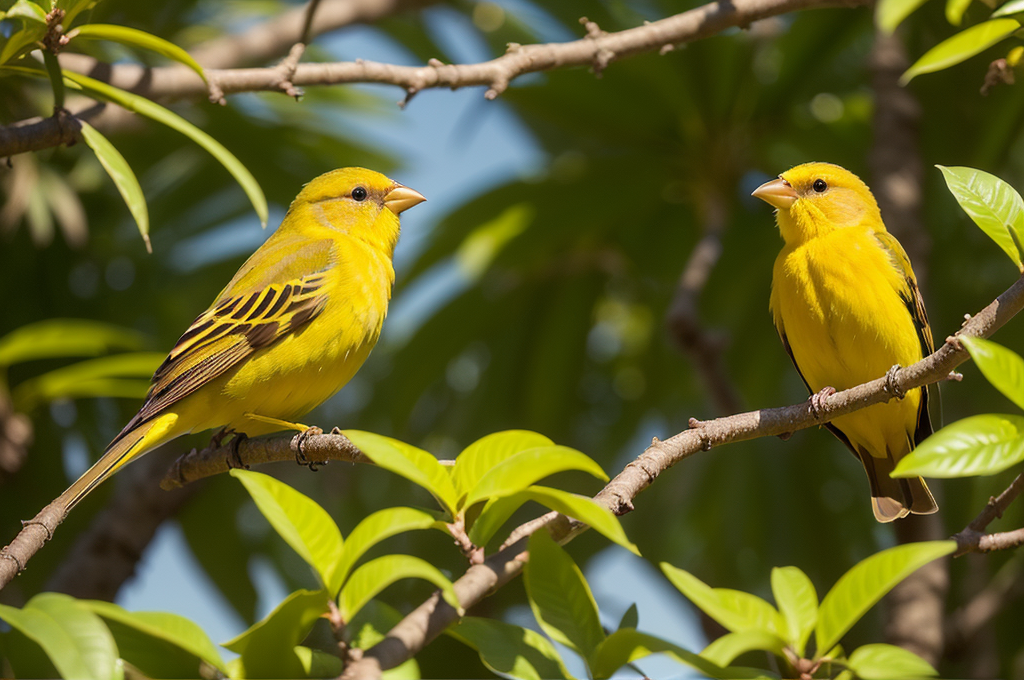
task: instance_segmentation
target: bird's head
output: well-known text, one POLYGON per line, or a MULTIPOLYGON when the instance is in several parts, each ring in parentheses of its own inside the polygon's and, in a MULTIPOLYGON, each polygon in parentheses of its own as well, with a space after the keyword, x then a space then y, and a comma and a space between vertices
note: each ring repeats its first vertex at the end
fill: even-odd
POLYGON ((382 249, 391 256, 399 236, 399 214, 426 200, 419 192, 404 186, 375 171, 354 167, 335 170, 319 176, 308 183, 292 203, 289 213, 294 214, 300 224, 308 217, 312 218, 318 225, 346 233, 382 249))
POLYGON ((837 165, 816 162, 799 165, 757 188, 752 195, 762 199, 778 209, 777 218, 783 237, 787 243, 798 243, 830 232, 836 229, 860 225, 881 224, 880 213, 876 202, 869 188, 854 174, 837 165))

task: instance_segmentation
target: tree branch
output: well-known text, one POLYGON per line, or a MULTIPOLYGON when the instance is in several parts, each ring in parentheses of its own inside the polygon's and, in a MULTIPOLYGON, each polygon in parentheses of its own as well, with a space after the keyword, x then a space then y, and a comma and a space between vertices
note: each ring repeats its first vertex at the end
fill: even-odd
POLYGON ((1024 527, 1011 531, 988 534, 984 531, 992 521, 1000 517, 1006 509, 1024 490, 1024 472, 1016 477, 1006 490, 997 497, 990 499, 980 514, 964 529, 953 537, 959 545, 954 557, 971 552, 983 553, 1015 547, 1024 544, 1024 527))
MULTIPOLYGON (((810 8, 866 6, 869 0, 721 0, 638 27, 610 33, 601 32, 593 22, 587 22, 588 35, 581 39, 563 43, 522 45, 510 44, 506 54, 486 62, 455 65, 432 60, 426 66, 414 67, 366 61, 298 64, 290 81, 296 87, 353 83, 374 83, 398 86, 406 91, 406 99, 425 89, 444 87, 454 89, 471 86, 487 86, 486 97, 491 100, 505 90, 513 79, 525 74, 575 66, 590 66, 598 74, 610 63, 628 57, 653 51, 666 52, 675 46, 710 36, 732 27, 746 27, 754 21, 781 14, 810 8)), ((281 90, 281 75, 277 67, 262 68, 206 69, 209 87, 192 70, 180 65, 152 68, 131 64, 108 65, 86 56, 64 52, 60 57, 62 67, 87 74, 117 87, 157 100, 196 98, 210 93, 217 102, 223 94, 281 90)), ((286 51, 302 28, 298 18, 294 33, 285 33, 279 26, 274 29, 288 35, 286 51)), ((0 157, 13 154, 13 150, 0 142, 0 157)), ((322 9, 317 12, 317 21, 321 20, 322 9)), ((39 143, 27 145, 39 149, 39 143)))

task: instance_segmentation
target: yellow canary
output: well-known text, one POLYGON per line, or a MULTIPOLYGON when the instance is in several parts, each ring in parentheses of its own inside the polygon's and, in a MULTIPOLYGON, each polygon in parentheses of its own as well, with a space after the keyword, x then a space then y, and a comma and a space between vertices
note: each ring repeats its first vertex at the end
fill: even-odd
MULTIPOLYGON (((876 202, 868 187, 855 175, 836 165, 810 162, 796 167, 754 190, 753 194, 777 208, 777 222, 785 244, 774 264, 770 309, 783 344, 812 395, 812 408, 818 409, 824 396, 884 376, 893 365, 910 365, 933 351, 933 341, 921 295, 908 257, 899 242, 887 232, 876 202)), ((930 514, 938 508, 923 479, 893 479, 889 476, 897 462, 932 432, 926 387, 909 391, 902 399, 872 406, 834 420, 826 426, 859 457, 868 475, 875 519, 885 523, 910 514, 930 514)))
POLYGON ((214 428, 225 428, 253 436, 283 429, 337 392, 358 370, 377 341, 386 314, 394 277, 392 257, 400 233, 399 214, 426 199, 419 193, 368 169, 346 168, 324 174, 307 184, 294 200, 279 228, 242 266, 210 307, 186 330, 156 373, 142 408, 108 447, 100 460, 60 496, 65 511, 126 463, 174 437, 214 428))

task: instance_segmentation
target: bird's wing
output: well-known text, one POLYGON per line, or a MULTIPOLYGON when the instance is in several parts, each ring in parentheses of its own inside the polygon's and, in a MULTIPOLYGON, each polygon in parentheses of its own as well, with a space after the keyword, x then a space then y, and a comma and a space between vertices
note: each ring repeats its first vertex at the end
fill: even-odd
POLYGON ((235 366, 255 352, 300 329, 321 313, 327 300, 325 270, 282 282, 272 283, 251 292, 221 298, 209 309, 198 317, 178 341, 156 373, 142 408, 124 429, 118 439, 171 405, 189 395, 235 366))
MULTIPOLYGON (((906 285, 897 291, 904 303, 914 323, 921 349, 922 357, 928 356, 934 352, 933 337, 922 297, 908 256, 897 239, 887 232, 875 232, 875 237, 888 255, 893 266, 902 277, 906 285)), ((917 428, 914 434, 914 442, 919 443, 933 432, 928 407, 928 389, 925 385, 921 390, 921 401, 917 428)))

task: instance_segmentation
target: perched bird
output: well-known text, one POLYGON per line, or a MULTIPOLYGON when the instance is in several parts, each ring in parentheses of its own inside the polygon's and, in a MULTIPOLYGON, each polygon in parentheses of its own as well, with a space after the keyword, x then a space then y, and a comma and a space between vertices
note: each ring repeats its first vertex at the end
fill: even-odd
MULTIPOLYGON (((783 345, 812 394, 811 407, 817 413, 825 396, 881 377, 897 365, 908 366, 933 351, 933 341, 921 295, 908 257, 899 242, 887 232, 872 192, 857 176, 836 165, 810 162, 793 168, 756 189, 752 194, 777 208, 777 222, 785 244, 774 264, 770 309, 783 345)), ((889 476, 897 462, 932 432, 928 409, 928 388, 909 390, 904 398, 875 405, 835 419, 826 426, 860 458, 868 477, 874 514, 878 522, 889 522, 910 514, 929 514, 939 509, 923 478, 894 479, 889 476)))
POLYGON ((58 499, 67 511, 118 468, 165 442, 183 434, 217 428, 254 436, 292 427, 292 422, 329 398, 351 379, 377 342, 387 310, 394 278, 392 256, 400 233, 399 214, 425 200, 422 195, 378 173, 360 168, 344 168, 316 177, 300 191, 275 233, 246 261, 208 309, 186 330, 154 376, 144 404, 95 464, 58 499))

